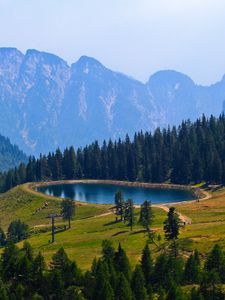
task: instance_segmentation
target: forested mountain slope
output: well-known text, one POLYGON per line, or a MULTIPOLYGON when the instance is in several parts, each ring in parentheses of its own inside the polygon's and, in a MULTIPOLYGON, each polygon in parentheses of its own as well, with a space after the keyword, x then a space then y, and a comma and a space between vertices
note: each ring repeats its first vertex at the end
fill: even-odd
POLYGON ((16 145, 12 145, 9 139, 4 137, 1 134, 0 137, 0 172, 5 171, 9 169, 17 166, 22 162, 27 162, 27 157, 16 145))

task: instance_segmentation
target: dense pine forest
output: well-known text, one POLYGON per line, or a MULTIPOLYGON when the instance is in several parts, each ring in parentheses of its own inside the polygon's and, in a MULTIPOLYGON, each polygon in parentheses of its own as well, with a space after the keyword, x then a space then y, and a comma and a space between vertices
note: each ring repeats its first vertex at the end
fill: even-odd
POLYGON ((92 179, 108 179, 153 182, 169 182, 181 184, 197 183, 203 181, 219 184, 225 183, 225 116, 221 115, 218 119, 212 116, 209 118, 203 117, 194 122, 184 121, 180 126, 166 129, 156 129, 154 133, 148 132, 139 132, 135 134, 132 141, 128 135, 124 140, 111 141, 105 142, 100 146, 97 141, 83 148, 79 148, 76 152, 73 147, 67 148, 62 152, 58 148, 54 154, 42 155, 37 159, 34 157, 30 157, 28 164, 22 164, 18 167, 0 175, 0 180, 1 192, 5 191, 18 184, 28 182, 48 180, 77 179, 87 178, 92 179))
POLYGON ((0 283, 0 300, 22 299, 45 300, 55 299, 60 300, 64 299, 77 300, 145 300, 149 299, 168 300, 223 300, 225 296, 225 292, 223 286, 225 282, 225 260, 224 253, 218 245, 215 245, 204 261, 201 258, 200 254, 196 251, 185 260, 178 253, 174 256, 174 251, 170 249, 153 260, 148 243, 143 250, 140 259, 140 263, 132 270, 130 263, 125 251, 119 243, 116 251, 110 241, 104 240, 102 244, 102 256, 98 259, 94 259, 90 270, 83 272, 78 268, 75 262, 70 260, 62 247, 53 256, 49 266, 46 265, 44 258, 40 253, 35 256, 29 243, 25 241, 23 246, 20 250, 14 243, 8 243, 1 254, 0 283))

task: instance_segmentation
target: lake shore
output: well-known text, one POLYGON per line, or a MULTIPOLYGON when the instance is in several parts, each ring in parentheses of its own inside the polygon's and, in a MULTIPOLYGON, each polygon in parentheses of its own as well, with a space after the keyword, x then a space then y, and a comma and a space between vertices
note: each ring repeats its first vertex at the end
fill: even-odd
POLYGON ((195 199, 170 203, 164 203, 161 205, 169 206, 173 205, 177 205, 187 203, 192 203, 201 200, 205 200, 210 198, 211 194, 199 188, 196 188, 190 185, 184 185, 165 183, 157 183, 135 182, 126 181, 110 180, 101 180, 88 179, 84 179, 80 180, 65 180, 51 181, 41 182, 29 183, 27 187, 37 193, 41 193, 37 191, 37 187, 44 186, 52 185, 69 184, 101 184, 121 186, 135 187, 139 187, 153 189, 166 189, 183 190, 187 190, 191 192, 195 199))

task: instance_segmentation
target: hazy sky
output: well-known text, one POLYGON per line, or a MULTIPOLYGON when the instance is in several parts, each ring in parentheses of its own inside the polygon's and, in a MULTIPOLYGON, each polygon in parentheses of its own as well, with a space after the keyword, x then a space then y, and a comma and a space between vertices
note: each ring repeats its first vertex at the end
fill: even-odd
POLYGON ((152 73, 162 69, 173 69, 189 74, 198 84, 208 84, 220 80, 225 73, 225 0, 0 0, 0 46, 16 47, 24 52, 29 48, 33 48, 59 55, 70 63, 74 62, 82 55, 93 56, 110 68, 130 75, 142 81, 146 81, 152 73))

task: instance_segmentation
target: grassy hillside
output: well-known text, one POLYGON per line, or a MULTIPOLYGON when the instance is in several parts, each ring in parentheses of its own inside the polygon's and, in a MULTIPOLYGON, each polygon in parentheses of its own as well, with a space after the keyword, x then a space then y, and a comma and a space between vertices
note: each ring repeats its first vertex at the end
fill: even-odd
MULTIPOLYGON (((51 223, 48 215, 52 213, 60 213, 60 207, 61 199, 53 197, 49 197, 41 194, 34 191, 29 188, 29 184, 25 184, 16 187, 5 193, 0 195, 0 225, 6 230, 11 221, 16 219, 20 219, 27 223, 31 226, 48 225, 51 223), (46 207, 42 209, 46 202, 47 203, 46 207), (36 210, 40 210, 36 213, 35 212, 36 210)), ((76 214, 76 219, 80 219, 89 217, 94 216, 101 213, 107 212, 110 206, 104 205, 89 205, 78 203, 78 206, 76 214)), ((56 219, 56 223, 62 223, 62 219, 56 219)))
MULTIPOLYGON (((124 222, 115 223, 115 215, 110 213, 110 205, 100 205, 82 204, 78 203, 75 219, 71 222, 72 228, 66 231, 59 231, 56 235, 56 241, 54 244, 48 243, 51 238, 50 225, 50 219, 46 216, 52 212, 60 212, 60 199, 46 196, 30 190, 28 184, 26 184, 15 188, 8 192, 0 196, 0 217, 1 225, 6 229, 10 221, 19 218, 28 223, 36 233, 31 236, 29 240, 36 252, 41 251, 49 262, 52 255, 59 247, 63 246, 71 259, 75 259, 80 267, 84 269, 89 268, 94 257, 98 257, 101 253, 101 244, 104 239, 111 239, 116 247, 120 241, 128 254, 133 265, 139 260, 141 252, 147 240, 147 236, 140 225, 136 224, 132 233, 124 222), (33 212, 40 207, 46 202, 48 203, 48 207, 33 215, 33 212)), ((200 202, 177 204, 177 211, 187 216, 192 219, 192 224, 182 227, 179 242, 180 246, 184 253, 191 251, 197 247, 203 255, 207 253, 215 242, 221 244, 225 250, 225 190, 221 189, 211 193, 213 198, 206 200, 200 200, 200 202)), ((163 222, 166 217, 166 211, 154 207, 155 219, 153 226, 157 236, 160 235, 162 239, 156 242, 160 245, 159 249, 152 245, 151 246, 154 255, 158 255, 159 251, 163 251, 163 248, 169 245, 163 240, 163 222)), ((60 218, 56 218, 56 227, 66 223, 60 218)), ((136 209, 136 219, 138 219, 139 209, 136 209)))

